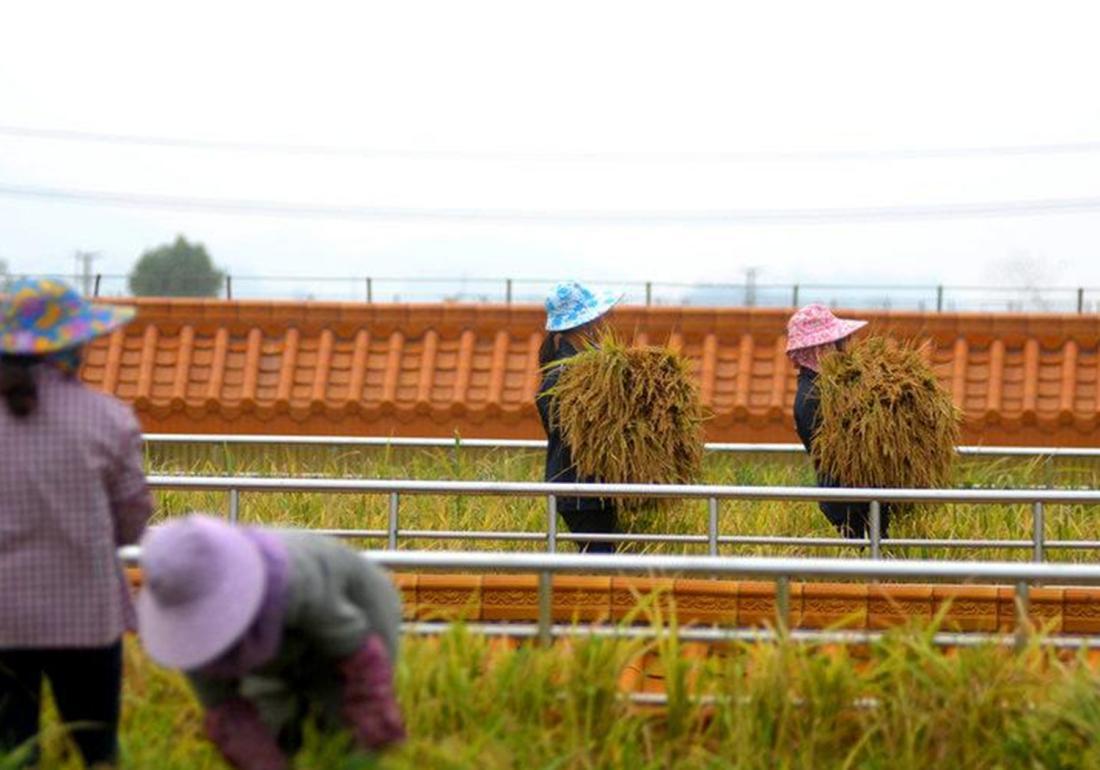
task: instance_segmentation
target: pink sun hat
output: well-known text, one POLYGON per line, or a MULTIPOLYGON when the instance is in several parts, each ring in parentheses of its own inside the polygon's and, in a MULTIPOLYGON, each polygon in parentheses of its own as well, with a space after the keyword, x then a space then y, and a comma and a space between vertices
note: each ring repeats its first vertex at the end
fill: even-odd
POLYGON ((800 309, 788 320, 788 329, 787 353, 839 341, 846 338, 867 325, 867 321, 837 318, 826 305, 819 304, 811 304, 800 309))
POLYGON ((141 561, 145 582, 137 601, 139 632, 143 645, 153 660, 167 667, 192 670, 212 661, 231 647, 247 629, 259 611, 266 585, 266 570, 260 550, 238 527, 206 515, 191 515, 151 529, 143 539, 141 561))

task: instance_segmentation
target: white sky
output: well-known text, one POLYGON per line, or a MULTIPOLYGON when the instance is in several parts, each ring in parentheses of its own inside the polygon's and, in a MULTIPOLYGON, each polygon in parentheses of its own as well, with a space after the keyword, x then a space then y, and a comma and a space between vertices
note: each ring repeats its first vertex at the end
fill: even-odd
MULTIPOLYGON (((364 157, 155 147, 0 136, 0 186, 42 187, 184 197, 372 207, 546 211, 703 211, 903 206, 1100 197, 1100 143, 1093 152, 873 160, 676 161, 667 154, 869 151, 1099 142, 1100 7, 1093 3, 920 2, 573 3, 475 2, 420 3, 60 2, 6 3, 0 28, 0 126, 241 142, 440 152, 516 153, 502 159, 364 157), (656 158, 530 159, 556 153, 656 153, 656 158)), ((0 195, 0 256, 17 272, 71 271, 75 249, 98 250, 100 272, 125 273, 142 250, 182 234, 205 243, 216 261, 236 274, 588 277, 618 280, 741 281, 748 266, 759 267, 761 282, 1042 283, 1100 286, 1100 211, 1042 216, 819 224, 613 225, 311 219, 59 203, 0 195)))

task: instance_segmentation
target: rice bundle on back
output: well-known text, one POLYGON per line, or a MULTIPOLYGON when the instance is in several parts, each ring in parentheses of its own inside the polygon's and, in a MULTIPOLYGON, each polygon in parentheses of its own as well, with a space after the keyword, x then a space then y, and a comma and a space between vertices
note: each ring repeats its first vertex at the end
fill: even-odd
POLYGON ((891 344, 882 338, 868 338, 823 359, 817 386, 820 399, 820 426, 812 445, 819 468, 846 486, 924 488, 949 486, 960 434, 961 414, 915 346, 908 344, 891 344))
MULTIPOLYGON (((702 427, 704 416, 696 382, 687 359, 670 349, 659 347, 631 348, 612 337, 605 337, 597 347, 590 347, 556 365, 565 367, 551 396, 556 398, 558 419, 578 473, 609 483, 690 483, 697 480, 701 473, 704 445, 702 427)), ((638 501, 623 501, 627 507, 639 507, 638 501)))

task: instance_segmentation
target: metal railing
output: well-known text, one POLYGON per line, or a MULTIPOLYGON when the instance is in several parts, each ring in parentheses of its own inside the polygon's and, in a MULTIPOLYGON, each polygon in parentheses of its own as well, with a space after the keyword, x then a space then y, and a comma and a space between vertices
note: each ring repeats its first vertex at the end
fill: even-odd
POLYGON ((151 488, 163 490, 228 492, 228 519, 238 521, 242 493, 295 492, 372 494, 389 496, 386 530, 322 530, 334 536, 347 538, 384 539, 392 551, 401 540, 468 540, 545 543, 547 552, 556 552, 559 541, 639 542, 705 545, 710 556, 717 556, 721 545, 785 545, 815 547, 869 547, 868 556, 874 561, 881 557, 883 548, 901 547, 1030 549, 1033 563, 1045 562, 1047 550, 1100 549, 1100 540, 1047 540, 1045 523, 1046 505, 1100 505, 1100 491, 1045 489, 1007 490, 977 489, 864 489, 695 485, 569 484, 522 482, 388 480, 321 478, 211 477, 157 475, 149 478, 151 488), (1031 512, 1031 538, 1024 540, 930 539, 881 538, 881 507, 883 503, 942 503, 1027 505, 1031 512), (613 497, 700 500, 707 501, 706 531, 700 534, 607 534, 558 532, 557 500, 561 497, 613 497), (864 538, 764 536, 723 534, 720 525, 720 502, 726 500, 752 501, 869 502, 868 536, 864 538), (427 530, 403 529, 400 525, 400 503, 403 495, 430 495, 544 498, 547 502, 545 532, 427 530))
MULTIPOLYGON (((257 434, 193 434, 149 433, 144 436, 146 442, 152 444, 241 445, 332 446, 392 448, 412 448, 542 450, 546 449, 546 441, 538 439, 499 439, 411 437, 300 435, 257 434)), ((958 446, 958 452, 965 456, 1052 458, 1100 458, 1100 447, 1056 447, 988 446, 958 446)), ((805 446, 795 443, 760 443, 712 442, 705 445, 706 452, 738 454, 805 454, 805 446)))
MULTIPOLYGON (((791 579, 811 578, 877 580, 976 581, 1015 585, 1017 623, 1014 635, 956 633, 936 635, 939 644, 1025 643, 1031 630, 1028 618, 1030 586, 1033 582, 1054 585, 1100 585, 1100 565, 1036 564, 1005 562, 958 562, 915 560, 894 561, 882 560, 799 558, 544 554, 386 550, 364 552, 364 556, 382 567, 397 570, 432 570, 495 571, 538 574, 538 624, 473 624, 470 629, 483 633, 534 636, 547 643, 555 636, 590 633, 646 636, 663 631, 643 628, 555 625, 552 621, 553 574, 570 572, 628 574, 698 574, 726 577, 758 578, 775 581, 775 630, 711 628, 687 628, 677 633, 681 639, 698 641, 751 640, 790 636, 795 639, 866 643, 882 636, 873 632, 788 630, 791 579)), ((1060 646, 1100 647, 1100 636, 1060 637, 1048 640, 1060 646)), ((435 633, 448 625, 444 623, 411 623, 405 629, 419 633, 435 633)), ((128 564, 137 564, 140 558, 140 548, 135 546, 120 548, 120 557, 128 564)))
MULTIPOLYGON (((587 284, 623 292, 625 303, 645 306, 666 305, 736 307, 795 307, 812 301, 852 308, 908 309, 926 312, 980 311, 989 312, 1095 312, 1100 288, 1088 286, 986 286, 935 284, 864 284, 725 282, 627 281, 587 280, 587 284)), ((369 303, 416 302, 541 303, 557 279, 505 277, 466 278, 411 276, 226 275, 220 285, 218 295, 227 298, 280 298, 306 300, 363 301, 369 303)), ((98 273, 70 274, 48 276, 70 281, 91 296, 129 296, 128 275, 98 273)), ((7 280, 25 276, 13 274, 7 280)))

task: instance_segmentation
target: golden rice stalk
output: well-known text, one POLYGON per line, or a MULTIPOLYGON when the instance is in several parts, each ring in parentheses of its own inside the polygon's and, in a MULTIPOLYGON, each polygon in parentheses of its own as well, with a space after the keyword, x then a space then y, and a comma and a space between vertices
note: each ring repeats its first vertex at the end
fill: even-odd
POLYGON ((848 487, 928 488, 949 486, 959 440, 962 416, 948 392, 941 386, 916 345, 890 342, 883 338, 867 338, 823 359, 817 386, 820 403, 820 424, 813 442, 814 457, 820 469, 848 487))
MULTIPOLYGON (((578 472, 606 483, 691 483, 698 480, 702 470, 704 412, 689 360, 664 346, 630 347, 609 335, 570 358, 555 364, 564 367, 556 387, 548 394, 557 400, 557 418, 578 472)), ((627 507, 639 508, 638 501, 623 501, 627 507)))

